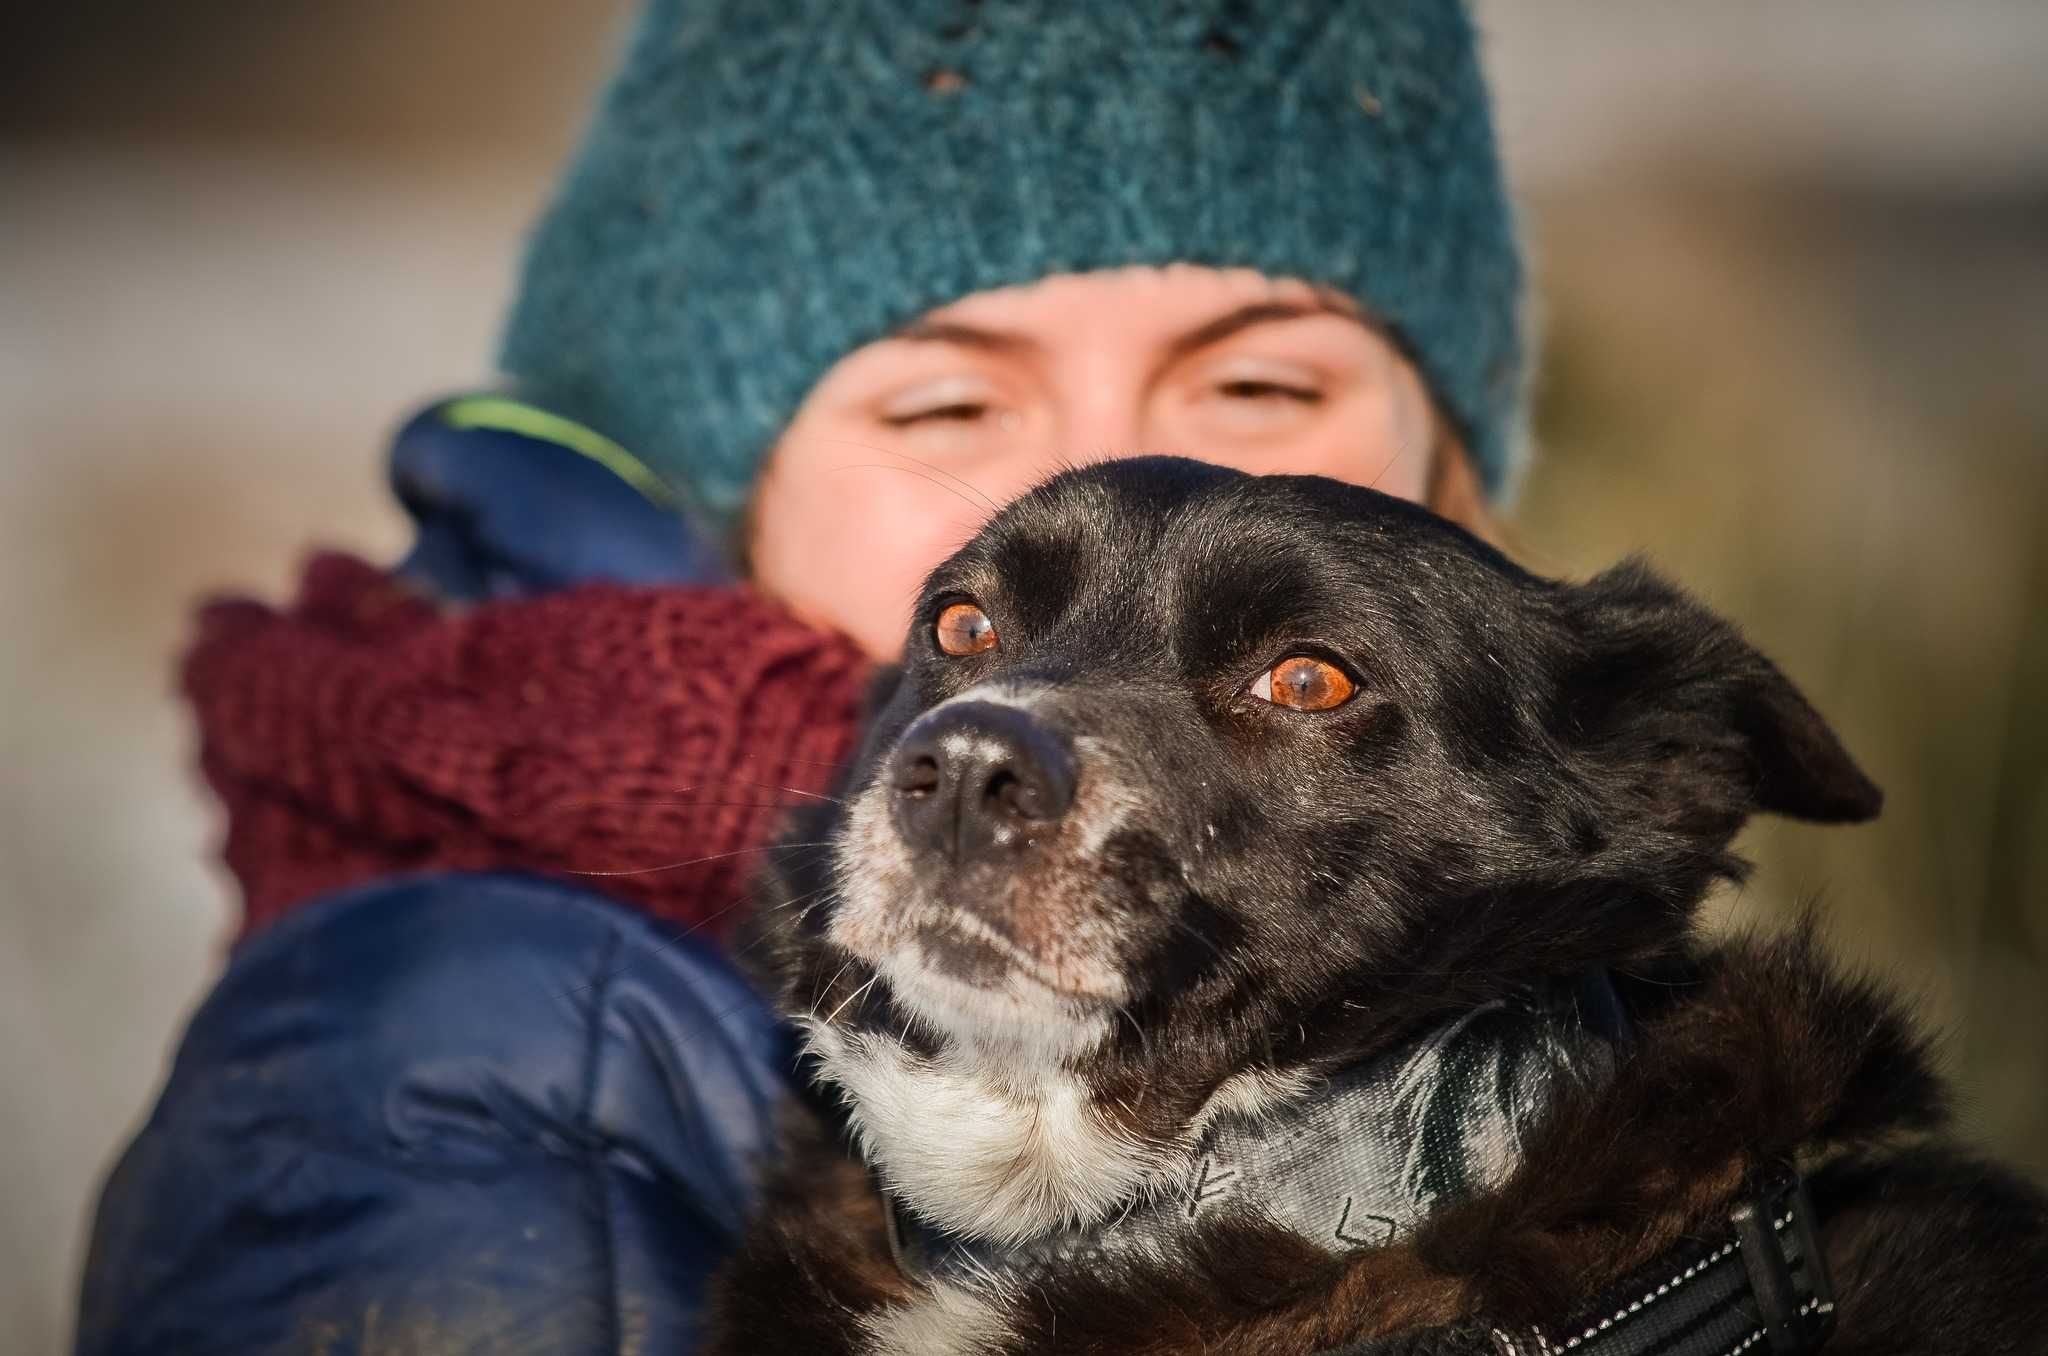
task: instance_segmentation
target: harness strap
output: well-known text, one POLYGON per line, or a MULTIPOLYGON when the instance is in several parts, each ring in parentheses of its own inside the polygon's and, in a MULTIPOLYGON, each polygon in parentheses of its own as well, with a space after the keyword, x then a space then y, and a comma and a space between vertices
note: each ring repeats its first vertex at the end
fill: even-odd
POLYGON ((1731 1210, 1729 1234, 1715 1243, 1682 1243, 1567 1323, 1513 1330, 1464 1326, 1405 1334, 1325 1351, 1321 1356, 1603 1356, 1800 1356, 1819 1351, 1834 1327, 1834 1293, 1817 1236, 1815 1211, 1802 1179, 1789 1171, 1731 1210))

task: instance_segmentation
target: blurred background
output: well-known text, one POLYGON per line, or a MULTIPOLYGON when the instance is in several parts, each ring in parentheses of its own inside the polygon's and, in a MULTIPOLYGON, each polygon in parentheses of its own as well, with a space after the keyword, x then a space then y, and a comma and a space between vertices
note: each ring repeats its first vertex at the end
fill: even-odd
MULTIPOLYGON (((1507 157, 1523 194, 1542 300, 1541 453, 1512 527, 1523 556, 1540 569, 1582 574, 1643 548, 1781 659, 1891 796, 1880 823, 1847 831, 1760 824, 1746 842, 1761 868, 1747 892, 1716 904, 1717 925, 1778 918, 1819 897, 1840 950, 1904 983, 1945 1031, 1970 1133, 2048 1177, 2048 78, 2048 5, 1998 2, 1493 0, 1480 6, 1507 157)), ((196 595, 226 586, 278 594, 311 541, 388 557, 404 536, 380 483, 384 439, 420 398, 484 379, 521 234, 572 140, 623 11, 616 0, 413 0, 409 3, 82 0, 12 12, 0 111, 0 947, 0 1084, 8 1107, 0 1166, 0 1347, 25 1354, 62 1351, 96 1181, 150 1103, 184 1017, 215 974, 233 908, 169 672, 196 595)))

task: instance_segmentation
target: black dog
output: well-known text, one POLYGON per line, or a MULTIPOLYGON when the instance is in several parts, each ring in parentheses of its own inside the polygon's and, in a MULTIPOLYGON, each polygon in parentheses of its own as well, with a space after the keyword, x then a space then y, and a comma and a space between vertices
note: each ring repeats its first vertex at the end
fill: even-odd
POLYGON ((1319 478, 1255 478, 1193 462, 1146 458, 1063 474, 1007 509, 928 580, 896 685, 822 830, 838 844, 831 865, 774 881, 754 924, 772 991, 807 1033, 822 1101, 799 1109, 760 1223, 716 1288, 712 1347, 727 1352, 1641 1352, 2048 1352, 2048 1201, 2016 1178, 1942 1146, 1943 1094, 1909 1020, 1874 990, 1833 973, 1809 936, 1707 947, 1692 935, 1695 908, 1714 883, 1743 873, 1730 839, 1757 810, 1834 823, 1871 818, 1881 797, 1796 689, 1729 626, 1634 564, 1576 586, 1537 578, 1418 507, 1319 478))

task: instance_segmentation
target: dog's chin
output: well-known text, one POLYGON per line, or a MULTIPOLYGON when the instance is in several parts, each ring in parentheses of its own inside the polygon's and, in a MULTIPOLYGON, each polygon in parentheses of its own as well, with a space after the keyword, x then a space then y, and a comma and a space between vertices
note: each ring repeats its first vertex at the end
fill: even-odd
POLYGON ((1122 985, 1112 973, 1094 966, 1082 974, 1067 974, 1029 954, 971 915, 962 914, 916 928, 870 962, 880 971, 901 1006, 939 1035, 976 1044, 1018 1043, 1072 1045, 1085 1033, 1100 1033, 1105 1015, 1124 999, 1122 985))
POLYGON ((984 1045, 1022 1042, 1042 1047, 1052 1033, 1063 1048, 1074 1048, 1082 1031, 1099 1032, 1116 1006, 1130 1001, 1111 913, 1085 895, 1086 884, 1062 873, 1024 877, 1012 872, 966 876, 920 868, 896 833, 878 796, 856 799, 839 856, 842 901, 827 929, 828 940, 880 973, 902 1010, 938 1035, 984 1045))

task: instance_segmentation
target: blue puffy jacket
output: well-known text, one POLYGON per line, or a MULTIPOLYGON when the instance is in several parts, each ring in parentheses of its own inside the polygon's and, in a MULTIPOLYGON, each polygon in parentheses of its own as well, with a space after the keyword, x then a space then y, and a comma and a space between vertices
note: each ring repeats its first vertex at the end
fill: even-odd
MULTIPOLYGON (((300 907, 244 943, 188 1028, 160 1101, 104 1187, 81 1294, 79 1353, 548 1353, 687 1352, 694 1343, 707 1277, 740 1229, 779 1099, 794 1085, 790 1036, 717 952, 587 890, 520 875, 435 874, 373 883, 300 907)), ((404 570, 452 597, 504 596, 600 577, 629 582, 702 582, 715 567, 620 449, 519 407, 486 401, 436 407, 405 429, 394 456, 394 485, 421 530, 404 570)))

